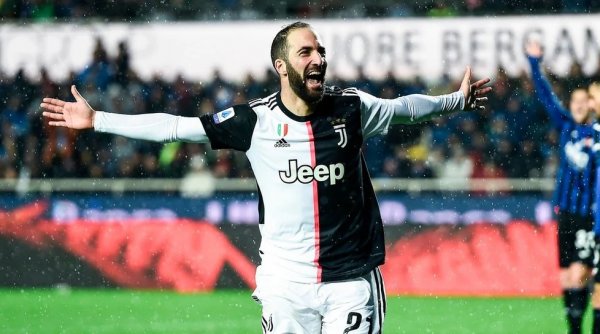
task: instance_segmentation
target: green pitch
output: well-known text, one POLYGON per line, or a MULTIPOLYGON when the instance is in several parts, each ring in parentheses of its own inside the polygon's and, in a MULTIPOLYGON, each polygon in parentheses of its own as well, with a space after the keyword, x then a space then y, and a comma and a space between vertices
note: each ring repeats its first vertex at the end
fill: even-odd
MULTIPOLYGON (((207 294, 180 294, 169 292, 100 289, 96 290, 44 289, 8 290, 0 290, 0 333, 78 333, 221 333, 234 334, 261 333, 259 306, 251 299, 249 291, 223 291, 207 294)), ((415 297, 389 297, 385 333, 532 333, 566 333, 561 302, 558 298, 458 298, 415 297)), ((586 318, 585 332, 590 332, 589 313, 586 318)))

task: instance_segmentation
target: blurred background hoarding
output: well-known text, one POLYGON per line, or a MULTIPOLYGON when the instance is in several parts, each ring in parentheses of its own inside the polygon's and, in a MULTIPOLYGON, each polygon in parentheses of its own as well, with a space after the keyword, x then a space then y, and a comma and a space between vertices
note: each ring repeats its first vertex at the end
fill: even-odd
MULTIPOLYGON (((580 63, 584 73, 590 75, 599 69, 600 29, 597 23, 599 15, 577 16, 557 16, 477 18, 415 18, 367 20, 308 20, 317 29, 327 49, 330 78, 355 79, 361 74, 373 80, 381 80, 391 73, 398 79, 422 78, 427 81, 439 81, 446 77, 459 78, 468 64, 479 75, 494 76, 498 68, 503 68, 510 77, 518 77, 527 67, 523 51, 527 40, 538 40, 546 49, 545 65, 561 76, 566 76, 573 64, 580 63)), ((117 56, 119 43, 124 42, 128 45, 131 56, 131 67, 146 81, 157 75, 171 80, 180 75, 191 80, 210 81, 217 70, 226 80, 241 81, 249 74, 263 79, 266 71, 271 68, 269 50, 274 33, 289 21, 276 21, 194 22, 140 23, 134 24, 106 23, 38 24, 33 25, 3 24, 0 28, 0 69, 11 76, 23 68, 29 76, 38 76, 41 69, 45 68, 53 80, 65 80, 71 71, 82 71, 91 61, 96 39, 101 40, 110 56, 117 56)))

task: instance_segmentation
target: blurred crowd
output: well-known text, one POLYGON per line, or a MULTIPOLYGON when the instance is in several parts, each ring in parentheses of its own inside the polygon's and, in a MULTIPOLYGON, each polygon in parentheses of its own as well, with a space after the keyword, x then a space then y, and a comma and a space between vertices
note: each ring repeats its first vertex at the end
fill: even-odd
MULTIPOLYGON (((94 108, 122 114, 136 114, 162 112, 185 116, 197 116, 225 109, 229 106, 267 95, 278 90, 278 80, 270 69, 261 81, 248 75, 243 82, 228 82, 216 71, 211 82, 190 82, 181 77, 168 81, 158 76, 146 81, 141 79, 131 69, 127 45, 122 43, 116 57, 109 57, 101 42, 97 41, 92 62, 83 70, 63 82, 53 82, 43 69, 39 80, 29 79, 22 71, 13 76, 0 75, 0 178, 8 179, 21 177, 34 178, 62 177, 127 178, 150 177, 181 178, 191 173, 210 174, 214 177, 252 177, 252 172, 244 154, 226 150, 212 151, 207 144, 173 143, 167 144, 146 142, 87 131, 75 131, 52 127, 43 122, 39 105, 43 97, 56 97, 71 101, 69 85, 75 83, 94 108)), ((388 135, 369 139, 365 144, 364 150, 371 175, 377 177, 441 178, 467 181, 471 178, 507 178, 552 177, 557 167, 557 151, 558 135, 549 122, 547 115, 535 97, 531 81, 525 73, 519 78, 508 78, 500 68, 494 79, 493 90, 485 112, 459 113, 414 126, 393 126, 388 135)), ((456 91, 460 83, 448 80, 431 87, 417 78, 411 81, 399 81, 391 75, 380 81, 373 81, 361 75, 351 82, 328 76, 329 83, 344 87, 353 86, 379 97, 388 98, 417 93, 434 95, 456 91)), ((561 79, 549 73, 558 96, 567 103, 568 94, 574 87, 587 85, 592 78, 586 77, 576 63, 568 77, 561 79)), ((594 78, 600 78, 600 69, 594 78)))
POLYGON ((572 13, 587 13, 600 11, 600 0, 516 0, 510 1, 488 0, 471 0, 460 2, 437 0, 417 0, 409 2, 386 0, 369 2, 354 0, 330 0, 309 2, 296 0, 277 1, 251 0, 132 0, 110 1, 64 0, 53 1, 47 0, 0 0, 0 17, 7 19, 25 19, 37 21, 47 21, 71 19, 100 19, 131 21, 180 20, 240 20, 298 18, 346 18, 428 16, 432 17, 466 15, 502 15, 572 13))

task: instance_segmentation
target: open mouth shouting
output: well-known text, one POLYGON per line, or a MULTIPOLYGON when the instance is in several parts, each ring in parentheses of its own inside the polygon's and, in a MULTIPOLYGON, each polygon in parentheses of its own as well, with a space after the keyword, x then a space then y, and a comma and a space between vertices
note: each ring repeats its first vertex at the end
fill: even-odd
POLYGON ((319 69, 311 69, 306 72, 304 78, 305 76, 305 82, 308 89, 313 90, 323 90, 324 88, 324 79, 325 73, 323 70, 319 69))

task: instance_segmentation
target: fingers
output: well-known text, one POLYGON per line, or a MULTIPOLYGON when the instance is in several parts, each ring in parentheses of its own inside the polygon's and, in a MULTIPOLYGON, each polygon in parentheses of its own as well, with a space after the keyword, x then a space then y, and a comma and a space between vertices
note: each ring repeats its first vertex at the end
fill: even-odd
POLYGON ((67 123, 64 121, 50 121, 48 124, 52 126, 54 126, 67 127, 67 123))
POLYGON ((41 103, 40 106, 43 109, 57 113, 62 113, 63 111, 63 106, 59 106, 46 103, 41 103))
POLYGON ((42 113, 44 117, 49 118, 55 120, 59 120, 64 121, 65 119, 63 114, 57 113, 48 112, 44 112, 42 113))
POLYGON ((480 97, 486 95, 490 92, 492 91, 492 87, 483 87, 485 88, 478 89, 474 91, 474 96, 476 97, 480 97))
POLYGON ((485 110, 485 106, 482 104, 488 100, 488 98, 486 97, 480 97, 482 98, 477 98, 473 100, 473 102, 469 104, 468 110, 475 110, 480 111, 485 110))
POLYGON ((71 91, 77 102, 81 102, 86 100, 80 95, 80 94, 74 85, 71 86, 71 91))
POLYGON ((48 124, 52 126, 55 126, 68 127, 66 122, 65 119, 64 114, 60 113, 46 112, 42 112, 43 116, 50 119, 55 120, 53 121, 49 121, 48 124))
POLYGON ((44 97, 43 102, 46 103, 59 106, 59 107, 63 107, 64 106, 66 102, 58 99, 50 98, 45 98, 44 97))
POLYGON ((471 87, 476 89, 490 82, 490 78, 483 78, 485 79, 481 79, 472 84, 471 83, 471 87))
POLYGON ((525 49, 525 51, 528 56, 536 57, 537 58, 542 57, 543 53, 543 50, 540 42, 532 40, 531 40, 526 44, 525 49))
POLYGON ((469 66, 468 65, 464 75, 461 85, 461 86, 465 85, 469 85, 471 78, 471 67, 469 66))

